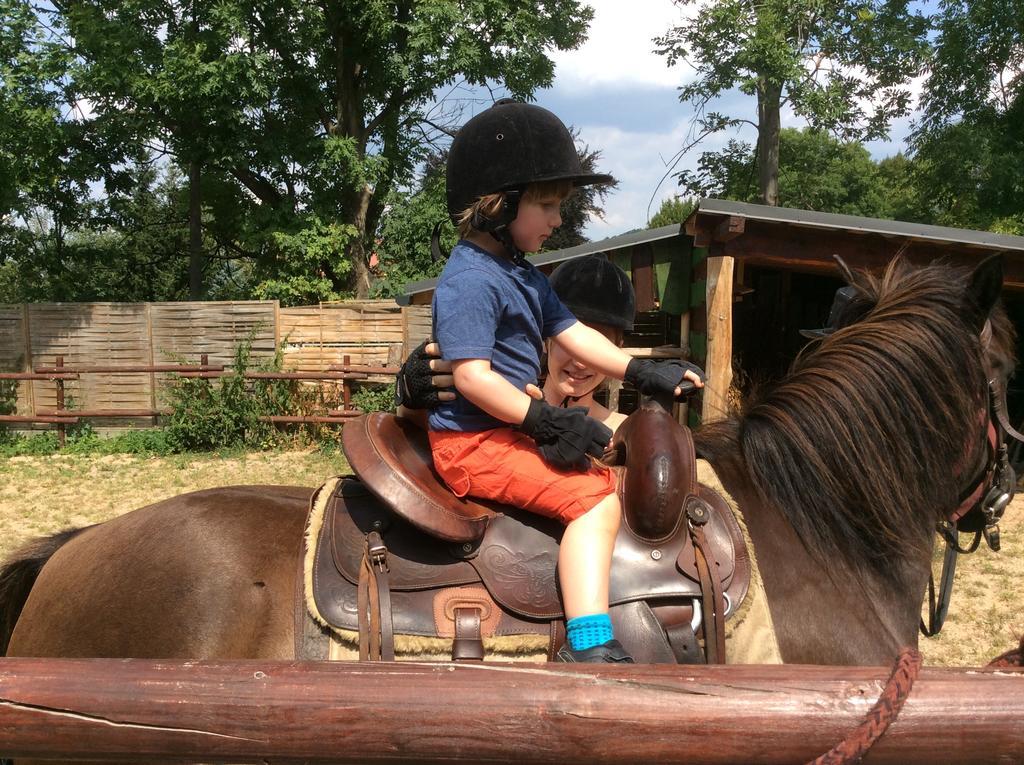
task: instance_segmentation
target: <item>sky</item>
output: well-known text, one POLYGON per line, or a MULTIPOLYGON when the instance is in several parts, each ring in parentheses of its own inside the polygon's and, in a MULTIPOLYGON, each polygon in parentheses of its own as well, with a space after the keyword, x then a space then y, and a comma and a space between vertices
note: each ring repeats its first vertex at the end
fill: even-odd
MULTIPOLYGON (((592 220, 584 232, 594 241, 646 226, 647 219, 657 211, 662 200, 678 193, 675 177, 665 177, 673 155, 692 138, 692 110, 678 100, 678 87, 694 75, 683 63, 669 68, 664 57, 654 53, 653 39, 683 20, 683 13, 695 13, 694 5, 681 9, 668 0, 586 0, 595 11, 587 42, 574 51, 554 51, 556 71, 553 87, 536 92, 536 103, 556 113, 565 123, 578 129, 583 142, 603 153, 600 170, 616 176, 620 186, 605 198, 605 220, 592 220)), ((754 142, 753 128, 714 135, 689 152, 675 170, 694 167, 701 151, 713 150, 725 145, 731 137, 754 142)), ((909 127, 909 118, 892 125, 891 141, 867 144, 876 160, 899 152, 909 127)), ((720 112, 755 119, 755 100, 737 92, 716 107, 720 112)), ((783 127, 799 127, 804 124, 792 114, 782 114, 783 127)))

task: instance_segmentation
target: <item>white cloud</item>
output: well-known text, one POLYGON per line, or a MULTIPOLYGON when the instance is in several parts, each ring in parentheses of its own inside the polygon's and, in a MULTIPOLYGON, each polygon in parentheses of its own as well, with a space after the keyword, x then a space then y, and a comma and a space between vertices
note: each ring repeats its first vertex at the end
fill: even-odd
POLYGON ((674 173, 685 168, 694 168, 701 152, 721 149, 735 133, 728 132, 709 137, 696 149, 688 153, 674 168, 670 168, 673 158, 682 146, 692 141, 690 120, 682 116, 672 124, 650 132, 629 131, 614 127, 584 126, 582 131, 593 145, 601 148, 603 155, 603 165, 609 168, 619 182, 619 187, 608 195, 605 202, 605 220, 593 219, 586 228, 586 235, 595 241, 646 226, 649 216, 657 212, 662 200, 677 196, 679 192, 674 173))
POLYGON ((594 11, 594 17, 590 25, 587 40, 578 50, 553 52, 552 57, 556 64, 556 77, 560 86, 585 88, 603 85, 622 85, 672 87, 680 85, 685 78, 687 69, 681 63, 668 68, 665 57, 654 53, 654 38, 663 35, 685 17, 698 11, 700 3, 680 9, 669 0, 587 0, 594 11))

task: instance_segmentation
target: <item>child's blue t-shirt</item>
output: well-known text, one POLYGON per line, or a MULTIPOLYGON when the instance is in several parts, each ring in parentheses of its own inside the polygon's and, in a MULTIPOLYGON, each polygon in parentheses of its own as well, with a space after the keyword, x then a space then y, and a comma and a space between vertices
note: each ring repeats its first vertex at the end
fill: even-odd
MULTIPOLYGON (((577 321, 552 290, 546 276, 529 262, 515 263, 509 259, 495 256, 463 239, 453 249, 435 290, 432 307, 434 335, 440 346, 444 360, 490 359, 491 368, 520 390, 537 381, 544 340, 561 332, 577 321)), ((431 411, 428 422, 431 429, 473 432, 509 426, 485 412, 460 395, 453 402, 443 402, 431 411)))

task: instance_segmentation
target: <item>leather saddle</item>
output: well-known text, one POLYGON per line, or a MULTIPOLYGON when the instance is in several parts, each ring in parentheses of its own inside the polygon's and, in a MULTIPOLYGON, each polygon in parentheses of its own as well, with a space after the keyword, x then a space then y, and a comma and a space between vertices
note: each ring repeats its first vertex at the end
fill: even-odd
MULTIPOLYGON (((313 600, 322 618, 336 628, 359 633, 361 659, 392 659, 395 634, 451 639, 453 660, 483 659, 485 640, 509 636, 543 636, 550 660, 564 639, 564 621, 556 571, 561 525, 516 508, 455 497, 434 472, 427 435, 413 423, 386 413, 369 413, 345 425, 342 445, 355 474, 340 481, 329 499, 313 555, 313 600)), ((617 637, 639 662, 724 662, 724 620, 737 611, 750 582, 750 564, 742 533, 727 503, 716 492, 697 484, 691 433, 656 404, 646 403, 620 427, 613 442, 613 461, 624 466, 619 490, 623 500, 623 521, 614 549, 610 587, 611 616, 617 637)))

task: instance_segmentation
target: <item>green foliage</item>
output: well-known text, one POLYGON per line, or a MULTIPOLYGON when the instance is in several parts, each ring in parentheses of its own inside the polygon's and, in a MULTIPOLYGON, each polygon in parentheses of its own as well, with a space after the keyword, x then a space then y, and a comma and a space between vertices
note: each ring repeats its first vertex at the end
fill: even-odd
POLYGON ((396 408, 394 399, 395 395, 395 383, 384 385, 361 385, 352 395, 352 406, 364 412, 394 412, 396 408))
POLYGON ((683 198, 678 196, 663 200, 658 210, 648 222, 647 228, 657 228, 674 224, 681 224, 686 220, 696 207, 696 198, 683 198))
POLYGON ((1006 113, 984 121, 976 119, 971 123, 962 122, 932 131, 918 141, 914 153, 915 185, 921 191, 919 205, 929 219, 939 224, 979 229, 990 229, 1021 217, 1024 212, 1024 187, 1021 183, 1021 169, 1024 165, 1024 130, 1019 123, 1024 117, 1024 95, 1020 104, 1006 113))
MULTIPOLYGON (((820 131, 809 129, 783 129, 780 134, 779 203, 785 207, 872 217, 893 217, 896 211, 890 202, 890 189, 882 172, 863 146, 855 142, 841 142, 820 131)), ((703 153, 696 172, 683 174, 680 182, 687 192, 703 196, 713 196, 751 202, 757 200, 758 190, 754 181, 754 150, 749 144, 732 141, 723 152, 703 153)))
MULTIPOLYGON (((276 296, 290 304, 368 292, 366 257, 372 252, 382 211, 394 190, 408 187, 426 154, 444 142, 463 117, 461 99, 436 105, 437 95, 460 83, 490 86, 522 98, 551 83, 554 67, 549 51, 580 45, 593 12, 578 0, 528 0, 511 11, 504 0, 438 0, 397 4, 383 0, 284 1, 270 5, 249 0, 201 0, 185 5, 167 0, 84 0, 70 4, 33 4, 26 0, 0 0, 0 154, 0 296, 87 299, 79 277, 101 264, 109 264, 107 283, 148 290, 164 299, 185 288, 188 196, 180 195, 150 264, 138 258, 145 232, 161 230, 151 216, 139 227, 123 202, 145 184, 133 163, 152 162, 197 172, 203 234, 204 294, 214 297, 276 296), (133 261, 152 285, 116 279, 117 272, 131 275, 133 261)), ((95 293, 99 279, 85 282, 95 293)))
POLYGON ((132 454, 146 456, 164 456, 174 453, 175 449, 169 441, 165 429, 146 429, 126 431, 109 437, 101 437, 90 428, 82 428, 69 434, 66 440, 65 447, 61 449, 57 433, 53 431, 32 435, 15 435, 12 430, 5 435, 5 429, 0 426, 0 457, 27 456, 48 456, 60 453, 87 455, 132 454))
MULTIPOLYGON (((757 174, 759 196, 772 203, 771 182, 777 169, 775 157, 781 108, 787 104, 813 128, 828 131, 845 141, 883 138, 892 119, 910 112, 909 80, 920 70, 926 49, 927 20, 919 13, 909 11, 907 0, 727 0, 715 0, 655 41, 670 65, 683 60, 696 70, 696 76, 680 88, 680 100, 689 103, 698 115, 699 139, 745 122, 755 124, 759 132, 761 173, 757 174), (717 99, 735 88, 757 98, 757 122, 707 109, 717 99)), ((678 6, 694 5, 697 0, 679 0, 678 6)))
POLYGON ((0 437, 0 457, 29 456, 48 456, 59 452, 59 443, 57 433, 52 431, 26 437, 10 433, 5 437, 0 437))
POLYGON ((284 306, 308 304, 343 299, 345 294, 336 290, 335 285, 340 277, 348 273, 351 265, 346 258, 346 249, 358 234, 354 226, 323 221, 315 216, 307 216, 286 230, 273 231, 270 235, 273 257, 262 261, 254 268, 253 279, 257 281, 252 290, 252 296, 258 299, 278 299, 284 306))
MULTIPOLYGON (((444 262, 433 262, 430 251, 430 235, 436 223, 448 220, 445 192, 445 178, 442 158, 425 174, 418 189, 414 193, 392 192, 381 220, 379 240, 376 249, 379 260, 373 286, 373 297, 392 298, 402 293, 402 287, 407 283, 438 276, 443 268, 444 262)), ((452 225, 446 222, 441 228, 441 247, 448 252, 456 243, 458 237, 452 225)))
POLYGON ((941 4, 934 23, 937 32, 935 47, 922 97, 924 112, 922 128, 925 133, 942 128, 956 120, 970 124, 991 122, 992 116, 1010 111, 1024 97, 1024 28, 1021 24, 1022 9, 1019 2, 996 3, 961 0, 947 0, 941 4))
MULTIPOLYGON (((167 440, 175 451, 207 451, 239 446, 266 448, 278 442, 278 435, 273 424, 259 420, 263 416, 285 413, 292 386, 289 381, 261 380, 248 383, 243 375, 250 368, 251 340, 239 344, 230 373, 218 379, 177 377, 167 391, 167 401, 173 411, 165 421, 167 440)), ((279 351, 273 361, 257 368, 266 371, 280 371, 281 355, 279 351)))

